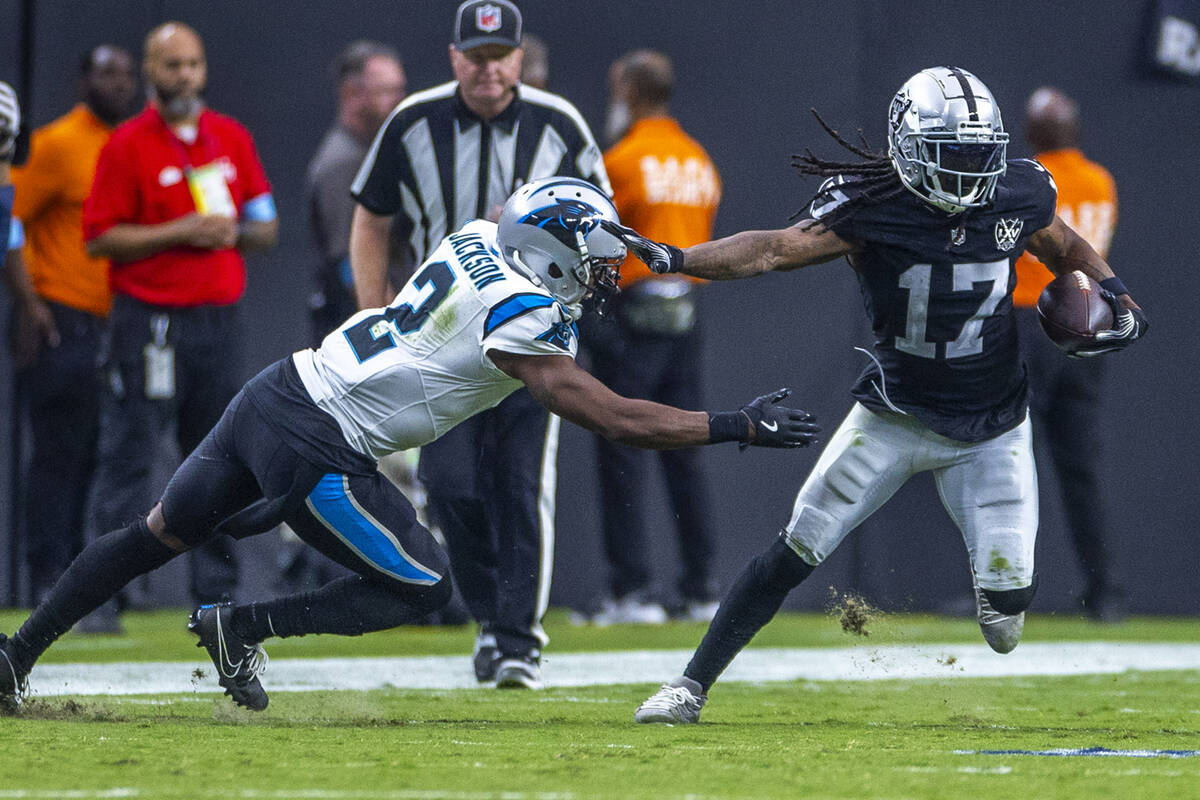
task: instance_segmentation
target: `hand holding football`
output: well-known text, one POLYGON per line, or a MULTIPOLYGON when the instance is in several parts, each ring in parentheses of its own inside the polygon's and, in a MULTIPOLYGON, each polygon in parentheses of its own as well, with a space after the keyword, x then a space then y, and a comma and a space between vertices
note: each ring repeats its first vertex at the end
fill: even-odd
POLYGON ((1111 305, 1102 295, 1102 290, 1096 282, 1080 271, 1073 271, 1059 276, 1046 286, 1039 298, 1037 308, 1040 324, 1047 335, 1060 349, 1071 355, 1081 348, 1094 343, 1096 334, 1113 326, 1114 317, 1111 305))

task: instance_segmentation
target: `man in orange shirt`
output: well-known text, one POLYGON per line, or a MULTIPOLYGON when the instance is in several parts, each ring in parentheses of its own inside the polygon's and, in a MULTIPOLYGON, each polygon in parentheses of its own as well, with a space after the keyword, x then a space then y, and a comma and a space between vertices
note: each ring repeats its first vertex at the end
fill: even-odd
MULTIPOLYGON (((720 179, 706 151, 668 114, 674 79, 672 63, 663 53, 642 49, 625 54, 612 65, 609 76, 611 103, 606 133, 617 142, 603 155, 621 220, 651 238, 683 247, 710 240, 721 191, 720 179)), ((622 265, 622 292, 613 299, 604 319, 584 333, 594 374, 627 396, 701 409, 701 328, 697 313, 697 279, 674 275, 657 276, 632 256, 622 265)), ((595 624, 665 622, 668 614, 649 594, 652 576, 646 551, 645 491, 649 453, 598 438, 603 530, 611 596, 592 620, 595 624)), ((680 617, 711 620, 717 605, 711 570, 716 543, 698 450, 658 451, 678 531, 683 567, 678 585, 680 617)))
MULTIPOLYGON (((1107 541, 1109 517, 1100 478, 1103 435, 1096 434, 1095 421, 1104 397, 1103 380, 1109 363, 1107 359, 1068 359, 1049 341, 1036 321, 1036 302, 1042 290, 1053 277, 1049 270, 1027 251, 1016 264, 1018 283, 1013 299, 1031 386, 1031 410, 1038 437, 1047 444, 1051 464, 1058 477, 1068 527, 1087 582, 1081 601, 1084 611, 1095 620, 1113 622, 1124 616, 1120 595, 1112 575, 1112 560, 1107 541)), ((1117 192, 1112 176, 1100 165, 1088 160, 1079 149, 1079 117, 1077 104, 1059 90, 1045 87, 1036 90, 1026 103, 1027 135, 1039 161, 1051 173, 1058 188, 1057 215, 1106 259, 1117 216, 1117 192)))
POLYGON ((12 170, 15 198, 13 213, 24 225, 27 243, 22 255, 29 279, 14 283, 15 327, 13 345, 19 385, 32 437, 32 455, 25 481, 24 520, 33 599, 36 603, 83 546, 84 508, 94 469, 98 431, 99 383, 98 358, 103 327, 111 304, 106 259, 88 257, 83 244, 81 216, 100 152, 113 130, 132 110, 136 87, 133 58, 123 48, 100 44, 83 57, 80 75, 81 102, 65 115, 32 133, 29 162, 12 170))

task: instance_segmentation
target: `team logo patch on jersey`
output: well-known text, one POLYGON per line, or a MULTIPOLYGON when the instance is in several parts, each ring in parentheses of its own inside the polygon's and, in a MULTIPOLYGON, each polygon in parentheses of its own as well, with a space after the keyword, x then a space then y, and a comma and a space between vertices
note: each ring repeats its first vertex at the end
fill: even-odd
POLYGON ((996 245, 999 250, 1006 252, 1012 250, 1016 245, 1023 227, 1023 220, 1019 218, 998 220, 994 228, 996 245))
POLYGON ((480 7, 476 9, 476 26, 478 30, 489 33, 498 30, 502 26, 501 13, 501 8, 495 5, 488 4, 480 7))
POLYGON ((573 324, 566 322, 559 322, 553 324, 549 329, 535 338, 539 341, 545 341, 569 353, 571 342, 575 332, 573 324))

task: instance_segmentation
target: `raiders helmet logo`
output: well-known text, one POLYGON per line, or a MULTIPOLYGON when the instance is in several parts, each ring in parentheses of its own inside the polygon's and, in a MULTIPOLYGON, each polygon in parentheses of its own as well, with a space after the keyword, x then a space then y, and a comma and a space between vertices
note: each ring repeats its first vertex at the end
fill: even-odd
POLYGON ((501 28, 502 24, 501 13, 501 7, 489 4, 480 7, 476 9, 476 26, 478 30, 487 33, 493 32, 501 28))
POLYGON ((994 229, 996 246, 1000 251, 1005 252, 1012 250, 1016 245, 1023 227, 1023 220, 1019 218, 1013 219, 1000 219, 996 224, 994 229))

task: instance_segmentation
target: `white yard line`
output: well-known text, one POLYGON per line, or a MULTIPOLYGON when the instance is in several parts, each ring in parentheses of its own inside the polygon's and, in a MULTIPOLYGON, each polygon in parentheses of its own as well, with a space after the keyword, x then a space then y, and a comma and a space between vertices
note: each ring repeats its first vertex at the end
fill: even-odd
MULTIPOLYGON (((1026 643, 1009 655, 995 655, 985 645, 965 644, 831 648, 751 648, 740 654, 723 676, 722 681, 761 682, 801 680, 860 680, 1096 674, 1120 673, 1129 670, 1200 670, 1200 644, 1076 642, 1072 643, 1026 643)), ((445 689, 477 688, 467 654, 456 656, 349 658, 322 659, 278 659, 271 662, 262 680, 270 691, 364 690, 384 688, 445 689)), ((29 678, 33 696, 119 694, 190 694, 219 690, 209 661, 88 664, 46 664, 37 666, 29 678)), ((693 652, 688 650, 585 653, 551 653, 543 656, 543 676, 548 687, 665 682, 680 673, 693 652)))

